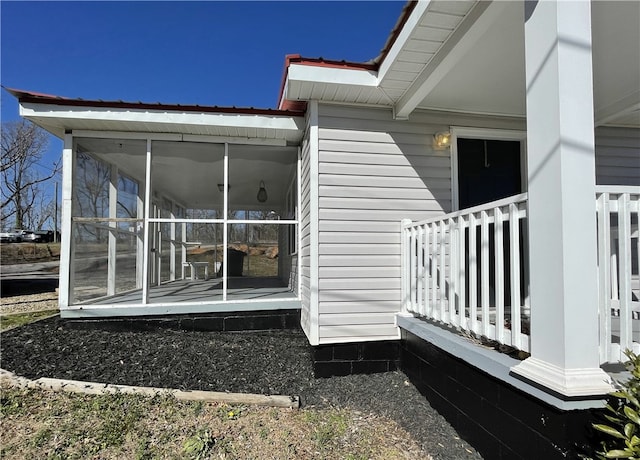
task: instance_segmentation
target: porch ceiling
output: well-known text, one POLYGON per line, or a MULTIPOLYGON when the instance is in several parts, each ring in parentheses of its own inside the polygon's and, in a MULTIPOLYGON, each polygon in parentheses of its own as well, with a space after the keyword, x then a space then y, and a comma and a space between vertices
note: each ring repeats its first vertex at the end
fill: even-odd
MULTIPOLYGON (((217 185, 224 183, 223 167, 224 144, 185 142, 158 141, 152 143, 152 189, 160 196, 167 197, 188 209, 223 209, 224 195, 217 185)), ((229 146, 229 199, 230 209, 275 211, 283 216, 289 184, 296 171, 297 147, 248 145, 234 144, 229 146), (259 203, 256 198, 260 181, 264 181, 268 196, 267 202, 259 203)), ((77 138, 78 148, 118 167, 120 172, 143 183, 145 174, 146 141, 138 139, 125 139, 77 138)))
MULTIPOLYGON (((493 2, 474 26, 478 35, 471 46, 454 47, 453 54, 457 62, 440 75, 437 82, 423 99, 417 103, 416 108, 455 110, 455 111, 525 116, 524 7, 521 2, 493 2)), ((595 120, 597 125, 610 124, 640 126, 640 25, 640 2, 615 2, 593 1, 592 6, 592 28, 595 120)))
MULTIPOLYGON (((433 0, 417 3, 377 71, 352 68, 324 68, 309 64, 290 65, 283 96, 290 100, 318 100, 392 106, 398 118, 408 117, 415 109, 432 109, 494 115, 525 117, 524 1, 496 1, 490 2, 470 0, 460 1, 433 0)), ((592 29, 595 120, 597 125, 611 125, 640 127, 640 1, 592 1, 592 29)))

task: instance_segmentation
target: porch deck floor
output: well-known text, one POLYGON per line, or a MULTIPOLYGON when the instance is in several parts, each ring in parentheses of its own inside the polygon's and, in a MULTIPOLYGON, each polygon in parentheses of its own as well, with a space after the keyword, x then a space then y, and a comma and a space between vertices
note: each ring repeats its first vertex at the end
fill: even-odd
MULTIPOLYGON (((151 286, 149 290, 149 304, 170 303, 188 303, 208 301, 215 302, 221 302, 223 298, 221 277, 207 280, 178 280, 162 284, 158 286, 151 286)), ((297 298, 294 292, 278 278, 265 278, 244 277, 240 278, 228 278, 227 300, 250 300, 254 299, 267 300, 277 299, 288 300, 293 300, 297 298)), ((133 291, 102 299, 91 303, 98 304, 140 304, 142 290, 133 291)))

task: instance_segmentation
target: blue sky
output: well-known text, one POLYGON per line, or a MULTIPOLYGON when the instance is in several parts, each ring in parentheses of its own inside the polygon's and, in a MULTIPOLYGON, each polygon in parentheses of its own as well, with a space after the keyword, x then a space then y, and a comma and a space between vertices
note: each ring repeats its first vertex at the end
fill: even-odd
MULTIPOLYGON (((269 2, 13 2, 1 1, 1 78, 3 86, 36 91, 63 96, 96 99, 212 105, 276 107, 285 55, 295 53, 308 57, 319 57, 362 62, 374 58, 382 48, 404 5, 403 1, 345 2, 269 2)), ((3 91, 2 96, 2 120, 18 118, 17 102, 3 91)))
MULTIPOLYGON (((354 2, 274 1, 127 2, 66 2, 4 1, 0 1, 0 77, 2 86, 75 98, 268 108, 276 108, 286 54, 361 62, 375 58, 384 45, 404 6, 404 1, 358 1, 354 2)), ((19 118, 17 101, 3 89, 0 98, 2 122, 19 118)), ((52 137, 43 165, 51 165, 61 154, 62 142, 52 137)))

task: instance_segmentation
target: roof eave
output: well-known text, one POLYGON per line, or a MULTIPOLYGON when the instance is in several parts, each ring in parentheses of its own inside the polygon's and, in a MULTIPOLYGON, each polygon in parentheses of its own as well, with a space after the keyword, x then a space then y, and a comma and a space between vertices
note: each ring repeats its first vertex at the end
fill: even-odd
POLYGON ((32 121, 58 137, 62 137, 66 131, 86 130, 93 131, 120 131, 144 133, 170 133, 194 135, 198 134, 211 136, 236 137, 244 139, 280 139, 284 142, 297 142, 301 139, 304 125, 304 118, 302 114, 282 111, 273 111, 266 115, 256 113, 171 111, 155 108, 155 110, 138 107, 134 109, 126 107, 79 105, 74 103, 68 104, 69 100, 59 100, 58 104, 37 102, 22 100, 20 104, 20 115, 32 121))

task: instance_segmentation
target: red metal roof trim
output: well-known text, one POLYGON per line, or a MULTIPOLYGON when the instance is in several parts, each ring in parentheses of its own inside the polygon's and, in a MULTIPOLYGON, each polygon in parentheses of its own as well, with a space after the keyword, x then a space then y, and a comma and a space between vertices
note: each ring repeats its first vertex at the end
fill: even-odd
POLYGON ((341 61, 325 59, 321 57, 317 58, 307 58, 303 57, 298 54, 286 55, 287 63, 287 67, 292 63, 299 63, 303 65, 310 65, 322 67, 341 68, 364 70, 377 70, 378 65, 370 62, 366 63, 359 63, 342 60, 341 61))
POLYGON ((94 107, 128 109, 159 110, 188 112, 211 113, 225 113, 255 115, 288 116, 300 116, 304 115, 304 110, 297 110, 293 107, 290 109, 269 109, 230 107, 152 103, 117 101, 91 100, 75 99, 45 94, 36 92, 5 88, 10 93, 20 101, 18 102, 63 105, 82 107, 94 107))
POLYGON ((405 25, 410 15, 413 11, 418 3, 418 0, 409 0, 404 6, 400 16, 378 57, 373 60, 379 66, 381 62, 383 62, 405 25))
POLYGON ((293 101, 283 100, 284 88, 288 74, 288 70, 291 63, 295 63, 303 65, 360 70, 374 71, 378 71, 381 64, 385 59, 418 2, 415 0, 409 0, 405 5, 397 22, 379 55, 370 62, 360 63, 346 61, 328 60, 321 58, 305 58, 298 54, 285 55, 285 63, 278 101, 280 109, 298 104, 304 101, 293 101))
POLYGON ((297 101, 285 100, 281 105, 280 109, 283 110, 290 110, 296 112, 306 112, 307 108, 307 101, 297 101))

